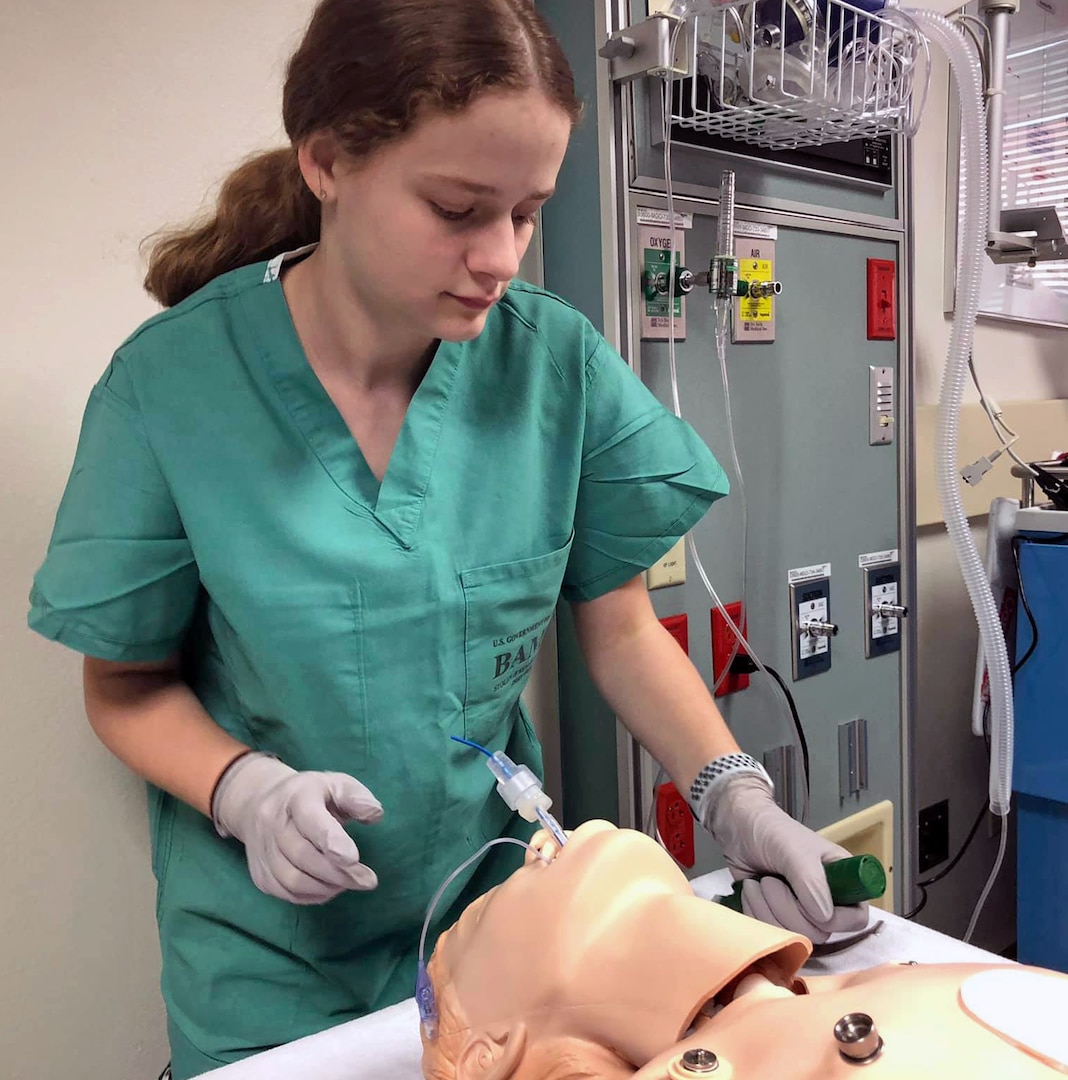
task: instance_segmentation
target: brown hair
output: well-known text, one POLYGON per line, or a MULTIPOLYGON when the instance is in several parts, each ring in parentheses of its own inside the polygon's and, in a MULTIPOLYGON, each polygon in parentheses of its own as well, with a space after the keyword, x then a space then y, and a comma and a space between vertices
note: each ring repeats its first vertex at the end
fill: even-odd
POLYGON ((225 180, 210 220, 150 238, 152 245, 145 289, 165 306, 173 306, 220 274, 319 239, 320 207, 298 168, 296 147, 315 132, 332 131, 346 154, 359 159, 409 131, 426 108, 458 113, 484 91, 539 89, 575 123, 582 112, 570 69, 561 47, 530 0, 320 0, 302 42, 288 64, 283 96, 283 121, 292 146, 252 156, 225 180))

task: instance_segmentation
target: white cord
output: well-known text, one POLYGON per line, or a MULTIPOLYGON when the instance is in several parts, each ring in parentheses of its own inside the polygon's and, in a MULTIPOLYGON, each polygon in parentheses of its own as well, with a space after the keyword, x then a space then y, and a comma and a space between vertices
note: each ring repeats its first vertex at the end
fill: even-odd
POLYGON ((981 384, 973 357, 969 356, 969 367, 973 381, 980 398, 980 402, 1003 449, 1011 458, 1033 478, 1038 476, 1037 472, 1014 451, 1013 446, 1020 436, 1004 422, 1001 408, 987 396, 981 384), (1008 434, 1009 440, 1005 439, 1008 434))
MULTIPOLYGON (((663 106, 664 166, 664 185, 667 190, 667 214, 670 239, 668 243, 667 326, 667 364, 672 383, 672 409, 678 418, 683 418, 678 393, 678 368, 675 355, 675 189, 672 183, 672 87, 671 77, 665 76, 662 84, 663 106)), ((748 559, 748 512, 745 501, 745 490, 741 467, 738 463, 738 451, 734 446, 734 431, 731 419, 726 367, 721 356, 720 370, 727 399, 727 421, 732 453, 742 492, 742 610, 745 611, 745 591, 748 559)), ((731 640, 731 650, 724 667, 712 688, 713 698, 730 673, 730 668, 741 646, 741 638, 733 636, 731 640)), ((670 47, 674 56, 682 23, 674 29, 670 47)))

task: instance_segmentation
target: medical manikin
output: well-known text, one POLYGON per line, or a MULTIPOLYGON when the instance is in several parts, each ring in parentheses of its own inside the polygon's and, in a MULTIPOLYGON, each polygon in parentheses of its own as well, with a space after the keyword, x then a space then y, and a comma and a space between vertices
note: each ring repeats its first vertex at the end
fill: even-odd
POLYGON ((797 977, 812 948, 805 939, 697 897, 669 856, 649 837, 602 822, 590 822, 577 829, 562 851, 543 833, 535 841, 550 862, 533 857, 507 881, 470 905, 457 924, 440 938, 429 966, 439 1015, 436 1038, 424 1036, 423 1071, 427 1080, 573 1080, 585 1077, 679 1080, 709 1076, 724 1080, 857 1077, 858 1060, 869 1058, 862 1080, 923 1080, 956 1076, 1037 1079, 1065 1072, 1044 1049, 1018 1049, 1018 1032, 997 1033, 969 1012, 967 991, 992 975, 1039 981, 1042 998, 1068 1003, 1068 978, 1033 969, 951 965, 890 965, 841 976, 797 977))

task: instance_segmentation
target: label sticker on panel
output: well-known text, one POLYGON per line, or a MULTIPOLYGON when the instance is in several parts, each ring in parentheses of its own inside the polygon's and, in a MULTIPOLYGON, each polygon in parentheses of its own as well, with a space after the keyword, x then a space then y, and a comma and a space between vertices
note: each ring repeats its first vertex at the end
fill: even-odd
MULTIPOLYGON (((873 609, 883 604, 892 605, 898 605, 898 584, 895 580, 872 587, 871 600, 873 609)), ((895 635, 900 632, 899 618, 893 616, 887 617, 873 613, 871 634, 873 639, 895 635)))
POLYGON ((899 562, 899 553, 897 548, 885 551, 859 555, 859 568, 863 569, 867 567, 872 567, 887 564, 899 562))
MULTIPOLYGON (((636 214, 636 218, 639 225, 651 225, 666 228, 669 221, 669 211, 647 207, 638 207, 636 214)), ((688 229, 693 229, 693 213, 675 212, 675 228, 688 229)))
POLYGON ((826 563, 803 568, 788 570, 788 584, 794 584, 814 580, 831 577, 831 563, 826 563))
MULTIPOLYGON (((672 237, 669 229, 643 225, 639 230, 639 248, 642 254, 641 286, 641 339, 646 340, 668 340, 671 324, 668 297, 671 288, 670 277, 672 237)), ((674 334, 676 342, 686 338, 685 306, 682 295, 676 290, 674 297, 674 334)), ((674 235, 675 269, 685 266, 685 248, 684 233, 676 228, 674 235)))
MULTIPOLYGON (((745 296, 735 300, 732 324, 732 343, 773 342, 775 338, 775 299, 771 297, 757 297, 745 296)), ((747 238, 735 236, 735 251, 738 261, 738 275, 740 280, 747 282, 770 282, 775 280, 775 242, 757 237, 747 238)))
MULTIPOLYGON (((807 621, 827 622, 829 610, 827 597, 821 597, 800 604, 798 608, 798 621, 802 628, 807 621)), ((802 660, 830 652, 830 642, 828 637, 802 633, 798 645, 799 655, 802 660)))

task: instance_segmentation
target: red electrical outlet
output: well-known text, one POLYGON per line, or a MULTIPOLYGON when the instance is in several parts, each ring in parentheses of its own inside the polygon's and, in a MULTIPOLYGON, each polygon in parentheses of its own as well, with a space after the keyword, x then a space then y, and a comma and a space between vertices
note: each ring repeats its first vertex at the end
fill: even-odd
MULTIPOLYGON (((720 681, 721 674, 728 665, 734 650, 735 636, 718 608, 712 608, 711 616, 713 684, 720 683, 715 693, 716 698, 745 689, 750 685, 750 678, 748 674, 728 674, 720 681)), ((724 605, 730 617, 743 633, 747 634, 746 620, 741 601, 724 605)), ((739 643, 737 655, 746 655, 745 646, 739 643)))
POLYGON ((867 339, 872 340, 894 340, 896 336, 896 264, 891 260, 867 259, 867 339))
POLYGON ((684 613, 665 617, 659 620, 662 624, 675 639, 685 653, 689 656, 688 635, 688 616, 684 613))
POLYGON ((668 853, 683 867, 692 868, 695 862, 694 837, 694 820, 689 805, 672 783, 666 783, 659 786, 656 793, 656 821, 661 840, 668 853))

